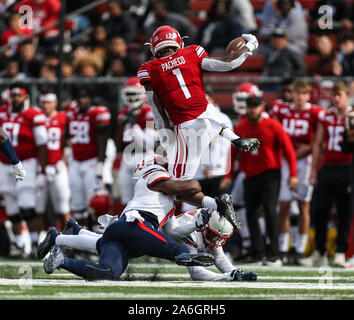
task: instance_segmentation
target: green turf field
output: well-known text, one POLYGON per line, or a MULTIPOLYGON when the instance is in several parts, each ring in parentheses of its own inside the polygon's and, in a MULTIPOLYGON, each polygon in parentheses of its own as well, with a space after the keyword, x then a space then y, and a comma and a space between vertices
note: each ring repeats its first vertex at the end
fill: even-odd
MULTIPOLYGON (((257 282, 192 281, 186 268, 164 261, 147 262, 143 259, 133 260, 120 280, 114 281, 86 281, 64 270, 56 271, 51 275, 45 274, 41 261, 30 260, 22 261, 1 259, 0 264, 0 300, 23 299, 47 300, 51 299, 60 300, 100 299, 169 300, 226 300, 249 299, 264 300, 292 300, 299 299, 303 300, 336 299, 342 300, 354 299, 354 270, 328 267, 315 268, 295 267, 269 267, 241 266, 244 271, 254 271, 258 273, 259 277, 257 282)), ((210 270, 217 270, 211 266, 210 270)))

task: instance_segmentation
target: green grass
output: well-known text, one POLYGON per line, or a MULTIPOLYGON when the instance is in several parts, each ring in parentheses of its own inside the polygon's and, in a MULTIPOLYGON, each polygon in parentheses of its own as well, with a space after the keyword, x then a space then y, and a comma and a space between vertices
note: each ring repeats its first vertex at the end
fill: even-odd
MULTIPOLYGON (((53 299, 58 300, 103 299, 156 300, 228 300, 249 299, 256 300, 301 300, 337 299, 341 300, 354 299, 354 270, 350 271, 337 268, 281 268, 242 266, 244 271, 254 271, 258 273, 259 277, 257 282, 231 282, 225 281, 215 282, 191 281, 187 269, 164 261, 156 261, 150 264, 144 259, 134 259, 120 280, 114 281, 98 281, 90 282, 80 278, 64 270, 56 271, 53 275, 48 275, 44 272, 41 261, 24 261, 0 259, 0 300, 18 299, 43 300, 53 299)), ((216 270, 214 267, 209 270, 216 270)))

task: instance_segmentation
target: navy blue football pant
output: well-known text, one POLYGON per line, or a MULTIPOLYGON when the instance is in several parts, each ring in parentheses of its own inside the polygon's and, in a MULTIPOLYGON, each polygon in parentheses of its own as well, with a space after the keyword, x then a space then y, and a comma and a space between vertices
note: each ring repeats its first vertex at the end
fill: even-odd
POLYGON ((178 243, 170 237, 163 233, 156 230, 150 222, 146 220, 142 223, 137 221, 131 222, 125 222, 126 218, 124 214, 120 219, 109 226, 105 231, 102 237, 98 241, 97 248, 100 253, 99 264, 93 262, 88 260, 77 260, 65 257, 64 263, 61 267, 77 275, 89 280, 102 279, 112 280, 120 277, 128 265, 129 258, 137 257, 145 255, 174 261, 176 255, 190 251, 186 247, 178 243))

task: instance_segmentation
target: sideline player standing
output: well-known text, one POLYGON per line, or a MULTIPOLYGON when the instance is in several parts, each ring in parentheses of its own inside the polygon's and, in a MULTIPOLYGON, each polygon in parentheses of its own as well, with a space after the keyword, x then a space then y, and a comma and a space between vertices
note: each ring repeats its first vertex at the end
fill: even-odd
POLYGON ((39 108, 30 106, 28 93, 26 89, 20 86, 16 86, 11 89, 11 105, 0 108, 0 124, 10 139, 14 148, 26 171, 26 178, 16 184, 13 179, 11 171, 12 169, 7 158, 0 154, 0 164, 1 178, 0 191, 4 196, 6 211, 8 215, 9 219, 12 223, 15 236, 15 244, 11 244, 10 255, 24 257, 24 240, 22 234, 22 220, 26 222, 30 233, 32 244, 32 251, 36 247, 40 230, 39 219, 35 212, 36 200, 36 185, 40 182, 37 174, 38 164, 40 173, 44 173, 47 161, 47 152, 46 148, 47 138, 47 132, 45 128, 45 116, 39 108))
POLYGON ((106 154, 106 148, 109 135, 110 113, 106 107, 102 106, 93 106, 90 92, 84 88, 80 88, 76 95, 77 101, 77 105, 71 105, 67 110, 67 126, 66 131, 70 139, 72 149, 73 157, 69 162, 69 179, 71 194, 72 194, 70 206, 72 215, 83 224, 87 225, 88 212, 87 207, 89 198, 93 193, 95 189, 99 189, 103 187, 102 177, 103 171, 103 166, 106 154))
POLYGON ((154 115, 156 126, 159 131, 161 142, 165 145, 162 128, 169 129, 169 119, 174 123, 174 136, 168 144, 167 153, 169 160, 169 171, 177 179, 192 179, 198 169, 202 155, 212 139, 220 135, 232 142, 236 148, 246 151, 256 150, 260 142, 256 139, 241 139, 231 129, 224 126, 222 120, 215 111, 215 107, 206 100, 203 82, 203 70, 224 72, 229 71, 241 65, 244 61, 258 46, 258 40, 252 35, 242 35, 247 42, 239 51, 233 51, 227 56, 220 60, 208 58, 204 48, 195 44, 184 48, 183 41, 177 30, 169 26, 160 26, 153 34, 151 40, 152 52, 155 58, 139 67, 138 77, 146 89, 148 101, 154 115))
POLYGON ((306 247, 308 239, 308 233, 310 225, 310 202, 312 198, 313 191, 313 187, 310 182, 310 177, 312 161, 312 146, 314 134, 318 120, 318 115, 323 109, 320 107, 309 103, 311 91, 311 87, 308 82, 301 80, 294 81, 293 103, 288 103, 279 101, 273 105, 270 113, 272 117, 276 119, 282 123, 283 127, 290 137, 296 153, 297 163, 297 171, 299 182, 298 187, 291 191, 288 183, 289 177, 289 167, 287 161, 284 159, 281 171, 281 184, 279 198, 280 223, 279 246, 280 253, 284 256, 284 262, 289 248, 290 222, 289 214, 291 201, 295 198, 298 202, 299 210, 298 233, 297 238, 291 240, 295 245, 295 250, 294 263, 297 264, 301 263, 306 247))
POLYGON ((118 173, 118 182, 120 190, 122 203, 125 205, 133 198, 135 181, 133 180, 134 170, 138 162, 146 156, 145 154, 149 149, 153 150, 154 142, 158 140, 157 133, 154 127, 154 119, 150 107, 146 102, 145 88, 140 83, 138 77, 132 77, 127 80, 122 89, 122 99, 125 107, 118 113, 118 124, 116 136, 116 146, 119 152, 123 153, 121 164, 118 173))
POLYGON ((345 117, 346 113, 352 111, 349 101, 349 88, 341 81, 335 83, 332 89, 332 99, 333 107, 323 111, 318 115, 319 121, 312 150, 313 160, 311 171, 311 183, 316 184, 317 182, 315 197, 316 205, 314 214, 315 218, 315 236, 316 250, 313 255, 302 260, 303 264, 307 265, 318 266, 328 263, 326 254, 326 243, 327 227, 334 199, 336 202, 338 225, 337 223, 338 234, 336 242, 337 246, 333 262, 334 265, 345 266, 345 253, 348 248, 348 241, 350 230, 351 214, 351 168, 352 154, 346 154, 342 152, 341 145, 345 128, 345 117), (317 171, 320 161, 321 150, 323 143, 325 144, 321 170, 317 171))
POLYGON ((260 140, 261 144, 258 150, 248 153, 240 153, 240 171, 245 172, 244 187, 244 198, 247 216, 247 222, 251 237, 251 263, 270 265, 268 266, 281 265, 278 252, 278 248, 279 222, 276 208, 278 201, 280 182, 280 172, 282 164, 282 155, 284 154, 289 163, 290 173, 289 184, 291 189, 297 187, 296 155, 290 139, 278 121, 263 116, 264 108, 265 104, 261 97, 251 96, 246 99, 247 110, 247 117, 242 120, 234 129, 236 133, 246 137, 250 136, 254 136, 260 140), (267 235, 269 239, 269 252, 265 253, 265 248, 258 222, 259 214, 259 208, 263 206, 265 218, 267 235))
POLYGON ((39 99, 39 104, 46 117, 46 126, 48 138, 47 149, 48 160, 45 173, 43 176, 44 182, 41 189, 38 189, 37 198, 37 213, 43 217, 46 207, 48 195, 51 197, 54 210, 61 224, 61 230, 65 227, 66 222, 70 219, 70 193, 68 173, 67 167, 64 161, 63 146, 63 140, 66 123, 66 113, 63 111, 56 111, 58 101, 55 93, 43 93, 39 99))

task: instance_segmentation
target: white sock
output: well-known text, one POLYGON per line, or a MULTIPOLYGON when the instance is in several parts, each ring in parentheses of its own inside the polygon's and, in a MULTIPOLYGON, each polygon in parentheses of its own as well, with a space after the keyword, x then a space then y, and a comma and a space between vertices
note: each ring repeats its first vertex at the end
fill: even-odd
POLYGON ((298 234, 297 246, 296 247, 296 252, 303 254, 305 252, 308 239, 308 234, 298 234))
POLYGON ((279 251, 282 252, 288 252, 289 248, 289 242, 290 234, 288 233, 281 233, 280 235, 279 233, 278 241, 279 251))
POLYGON ((30 236, 32 244, 33 243, 38 243, 39 235, 39 233, 37 232, 30 232, 30 236))
POLYGON ((223 128, 223 129, 220 133, 221 136, 230 141, 231 141, 241 138, 233 132, 230 128, 223 128))
POLYGON ((245 238, 249 238, 250 236, 250 235, 247 222, 246 210, 245 208, 241 208, 237 210, 237 212, 239 216, 242 226, 240 230, 241 237, 244 239, 245 238))
POLYGON ((79 235, 85 235, 95 237, 97 238, 98 234, 87 229, 83 228, 79 231, 79 235))
POLYGON ((102 236, 96 233, 96 237, 95 237, 91 235, 82 234, 76 235, 63 235, 61 234, 56 237, 55 243, 56 245, 69 247, 74 249, 87 251, 97 253, 96 248, 96 244, 97 240, 102 236))
POLYGON ((205 196, 202 200, 202 204, 204 208, 208 208, 212 210, 217 210, 217 204, 214 198, 208 197, 210 196, 205 196))
POLYGON ((18 235, 15 235, 15 242, 18 247, 23 248, 24 246, 24 240, 22 234, 18 235))

